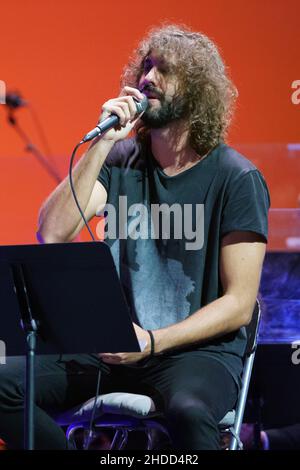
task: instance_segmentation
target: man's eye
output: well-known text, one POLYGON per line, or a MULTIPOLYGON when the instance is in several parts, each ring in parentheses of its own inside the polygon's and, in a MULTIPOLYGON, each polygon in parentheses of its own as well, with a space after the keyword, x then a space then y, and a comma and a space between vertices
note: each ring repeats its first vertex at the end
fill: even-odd
POLYGON ((149 61, 145 61, 144 64, 144 71, 147 72, 145 71, 150 71, 152 67, 152 62, 148 60, 149 61))
MULTIPOLYGON (((170 73, 171 71, 171 70, 168 64, 164 63, 160 63, 162 64, 156 64, 157 69, 162 75, 166 75, 170 73)), ((147 74, 154 66, 152 60, 148 59, 146 59, 143 64, 143 72, 147 74)))

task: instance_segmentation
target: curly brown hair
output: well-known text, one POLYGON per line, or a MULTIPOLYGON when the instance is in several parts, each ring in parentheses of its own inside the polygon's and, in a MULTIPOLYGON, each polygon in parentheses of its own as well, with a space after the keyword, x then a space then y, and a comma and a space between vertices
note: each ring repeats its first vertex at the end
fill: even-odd
MULTIPOLYGON (((189 131, 189 145, 200 155, 204 155, 224 139, 233 114, 233 105, 238 95, 237 90, 229 77, 224 63, 216 46, 208 37, 201 33, 191 31, 187 26, 165 25, 159 28, 151 29, 146 38, 142 40, 123 72, 122 79, 122 86, 126 85, 137 87, 143 71, 143 63, 145 58, 152 51, 166 58, 176 58, 176 63, 172 65, 172 69, 179 81, 178 95, 184 98, 189 131)), ((149 133, 149 129, 140 121, 136 130, 139 138, 143 140, 149 133)))

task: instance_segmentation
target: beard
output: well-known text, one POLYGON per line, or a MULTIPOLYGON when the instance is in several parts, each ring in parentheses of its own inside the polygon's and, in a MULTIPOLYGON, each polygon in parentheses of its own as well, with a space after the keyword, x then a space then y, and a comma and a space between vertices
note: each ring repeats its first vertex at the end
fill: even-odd
POLYGON ((157 129, 162 128, 172 122, 180 119, 186 117, 186 104, 181 97, 175 97, 167 99, 164 95, 160 95, 158 99, 160 100, 160 106, 157 108, 153 108, 149 106, 141 117, 141 119, 146 126, 151 129, 157 129))

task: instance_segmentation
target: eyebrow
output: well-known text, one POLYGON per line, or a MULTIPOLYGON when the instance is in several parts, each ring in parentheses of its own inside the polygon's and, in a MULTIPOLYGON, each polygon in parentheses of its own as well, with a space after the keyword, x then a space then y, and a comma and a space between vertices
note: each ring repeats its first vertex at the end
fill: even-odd
POLYGON ((170 69, 172 65, 171 63, 166 60, 163 56, 159 56, 156 58, 151 57, 151 52, 149 52, 144 58, 142 62, 143 67, 147 62, 150 62, 151 64, 155 63, 159 66, 157 67, 165 67, 166 69, 170 69))

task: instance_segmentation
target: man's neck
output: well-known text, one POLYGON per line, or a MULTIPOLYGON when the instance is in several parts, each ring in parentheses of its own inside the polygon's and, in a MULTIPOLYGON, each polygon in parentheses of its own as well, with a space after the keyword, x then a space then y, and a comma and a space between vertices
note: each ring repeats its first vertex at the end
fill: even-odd
POLYGON ((172 176, 185 170, 197 163, 201 157, 188 145, 188 130, 185 128, 183 123, 176 121, 161 129, 151 129, 151 149, 154 157, 166 174, 172 176))

